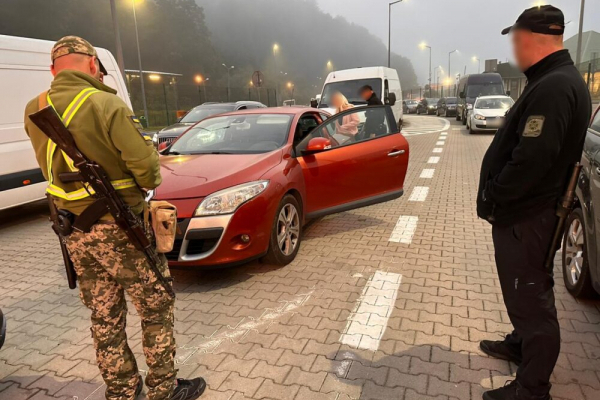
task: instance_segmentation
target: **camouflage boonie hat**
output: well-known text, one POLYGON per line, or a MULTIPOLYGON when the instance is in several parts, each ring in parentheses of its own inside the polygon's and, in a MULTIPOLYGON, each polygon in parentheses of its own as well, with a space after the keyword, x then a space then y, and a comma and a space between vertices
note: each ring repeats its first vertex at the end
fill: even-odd
POLYGON ((96 50, 89 42, 82 38, 75 36, 67 36, 58 40, 53 47, 51 53, 51 58, 53 62, 60 57, 75 53, 96 57, 99 62, 101 72, 105 75, 108 74, 105 68, 99 58, 96 50))

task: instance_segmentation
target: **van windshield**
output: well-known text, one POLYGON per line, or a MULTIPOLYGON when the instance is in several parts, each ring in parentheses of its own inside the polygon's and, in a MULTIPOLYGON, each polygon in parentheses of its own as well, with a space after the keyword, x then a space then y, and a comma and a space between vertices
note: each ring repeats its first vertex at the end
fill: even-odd
POLYGON ((476 98, 481 96, 500 95, 505 95, 503 83, 482 83, 480 84, 469 84, 467 88, 466 97, 469 98, 476 98))
POLYGON ((381 99, 382 81, 380 78, 375 78, 371 79, 366 79, 343 81, 329 83, 325 85, 320 103, 318 108, 327 108, 332 107, 331 102, 331 98, 335 92, 341 92, 348 100, 352 105, 363 105, 367 103, 359 96, 359 91, 363 86, 367 85, 371 86, 379 99, 381 99))

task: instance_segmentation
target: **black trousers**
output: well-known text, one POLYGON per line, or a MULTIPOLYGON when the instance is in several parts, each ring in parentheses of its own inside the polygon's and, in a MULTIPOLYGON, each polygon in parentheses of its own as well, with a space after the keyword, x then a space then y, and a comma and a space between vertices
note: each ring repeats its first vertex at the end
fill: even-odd
POLYGON ((495 249, 495 259, 505 305, 514 330, 507 338, 506 343, 521 351, 523 360, 517 371, 517 381, 534 395, 546 395, 550 389, 549 379, 557 361, 560 350, 560 333, 553 289, 554 282, 552 273, 545 270, 544 265, 557 221, 554 210, 549 208, 524 221, 508 226, 494 226, 492 232, 495 249))

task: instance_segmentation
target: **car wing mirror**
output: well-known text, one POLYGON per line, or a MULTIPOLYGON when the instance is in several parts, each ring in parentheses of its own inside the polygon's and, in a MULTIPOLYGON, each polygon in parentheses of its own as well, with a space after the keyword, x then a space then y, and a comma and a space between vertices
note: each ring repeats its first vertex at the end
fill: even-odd
POLYGON ((391 106, 393 106, 396 104, 397 100, 395 93, 389 93, 387 99, 387 104, 391 106))
POLYGON ((318 108, 318 101, 316 99, 312 99, 310 103, 311 107, 314 108, 318 108))
POLYGON ((331 141, 326 138, 318 137, 316 138, 312 138, 309 142, 305 150, 303 150, 303 154, 313 154, 325 151, 331 149, 331 141))

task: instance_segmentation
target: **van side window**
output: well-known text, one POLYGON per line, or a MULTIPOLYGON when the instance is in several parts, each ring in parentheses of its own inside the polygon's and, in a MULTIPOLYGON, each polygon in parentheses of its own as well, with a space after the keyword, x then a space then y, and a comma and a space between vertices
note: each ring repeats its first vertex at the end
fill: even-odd
POLYGON ((388 104, 389 102, 389 83, 387 79, 385 79, 384 86, 384 98, 385 104, 388 104))

